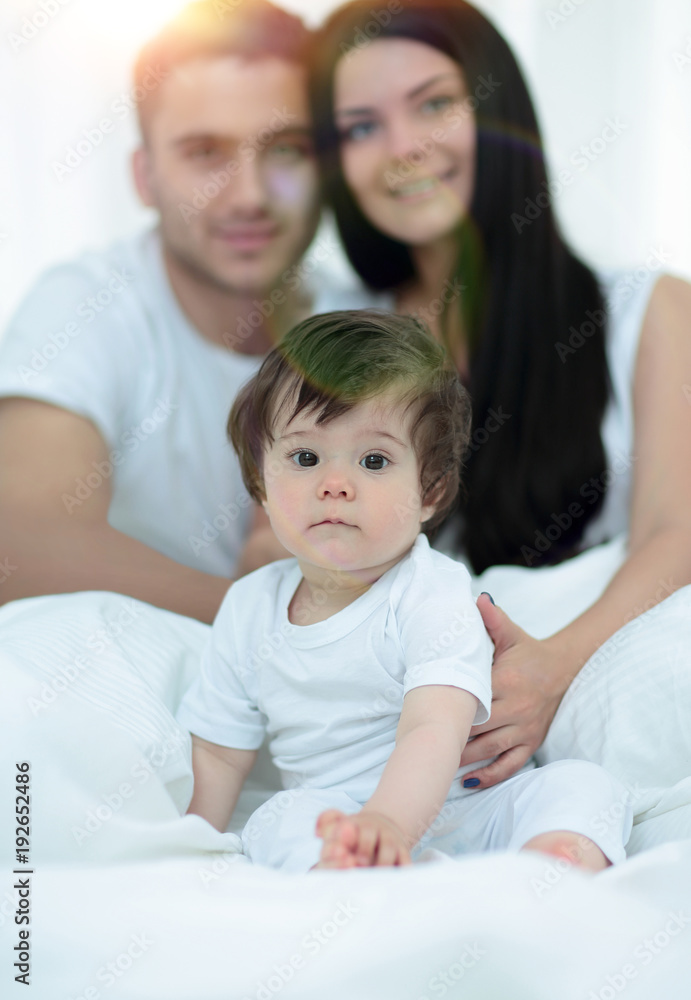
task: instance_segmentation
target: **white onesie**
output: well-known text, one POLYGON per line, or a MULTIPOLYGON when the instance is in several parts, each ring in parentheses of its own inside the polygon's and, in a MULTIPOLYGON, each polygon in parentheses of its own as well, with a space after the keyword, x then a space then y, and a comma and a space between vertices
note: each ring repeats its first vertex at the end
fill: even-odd
MULTIPOLYGON (((490 711, 492 646, 472 597, 470 576, 463 565, 430 548, 426 535, 420 534, 410 551, 353 603, 324 621, 302 627, 288 621, 288 607, 302 577, 296 558, 272 563, 239 580, 230 589, 215 620, 198 678, 182 702, 176 718, 194 734, 217 745, 249 750, 258 749, 268 734, 271 753, 287 790, 258 810, 245 828, 244 845, 252 859, 296 871, 307 870, 318 859, 319 843, 313 833, 315 817, 330 804, 352 813, 372 796, 395 745, 395 735, 405 695, 416 686, 447 685, 466 689, 479 700, 474 725, 487 721, 490 711)), ((462 788, 462 775, 479 765, 460 767, 446 801, 479 800, 493 793, 462 788)), ((513 781, 533 778, 551 768, 528 769, 498 788, 507 790, 513 781)), ((610 787, 608 774, 605 807, 624 796, 623 789, 610 787)), ((623 855, 621 834, 617 830, 618 856, 609 841, 606 853, 615 861, 623 855)), ((536 832, 574 827, 538 824, 536 832)), ((596 766, 573 761, 586 769, 596 766)))

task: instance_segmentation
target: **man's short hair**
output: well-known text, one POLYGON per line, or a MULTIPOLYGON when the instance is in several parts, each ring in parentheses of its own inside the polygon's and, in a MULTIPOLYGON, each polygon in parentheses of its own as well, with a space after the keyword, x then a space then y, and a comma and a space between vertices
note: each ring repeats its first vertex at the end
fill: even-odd
POLYGON ((141 131, 144 136, 156 101, 155 91, 159 82, 164 79, 177 67, 192 60, 222 56, 240 56, 250 59, 277 57, 306 67, 312 35, 300 18, 277 7, 268 0, 197 0, 188 5, 151 40, 141 50, 135 63, 134 72, 135 93, 143 96, 138 102, 138 112, 141 131))
POLYGON ((267 357, 256 375, 243 387, 235 401, 228 420, 228 435, 239 458, 244 482, 252 498, 260 504, 265 498, 263 467, 265 451, 273 442, 277 416, 281 412, 291 422, 300 412, 317 413, 316 424, 327 423, 361 403, 384 395, 410 412, 410 439, 418 461, 422 504, 435 504, 435 513, 422 527, 429 534, 438 527, 454 506, 459 492, 462 460, 470 439, 471 413, 469 397, 443 347, 434 340, 422 323, 414 318, 370 310, 350 310, 317 315, 297 325, 267 357))

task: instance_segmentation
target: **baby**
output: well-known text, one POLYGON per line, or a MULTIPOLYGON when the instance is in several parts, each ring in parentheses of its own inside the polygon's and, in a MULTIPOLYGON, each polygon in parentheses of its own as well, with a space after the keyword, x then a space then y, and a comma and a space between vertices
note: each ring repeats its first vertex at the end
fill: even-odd
POLYGON ((224 831, 265 735, 286 789, 255 812, 242 833, 244 850, 253 861, 296 873, 316 868, 408 864, 411 860, 491 849, 533 849, 565 857, 594 872, 623 859, 632 820, 624 788, 598 765, 567 760, 536 769, 531 763, 506 782, 484 789, 464 788, 462 774, 480 764, 458 768, 472 725, 484 723, 490 714, 492 646, 473 600, 469 573, 463 565, 431 549, 427 537, 454 507, 459 489, 459 473, 470 430, 469 398, 442 349, 413 318, 370 312, 340 312, 313 317, 294 328, 238 396, 229 418, 229 435, 239 457, 247 490, 265 508, 277 538, 295 557, 265 566, 234 583, 219 610, 198 678, 181 705, 177 719, 193 733, 194 794, 188 809, 224 831), (603 825, 602 815, 622 817, 603 825))

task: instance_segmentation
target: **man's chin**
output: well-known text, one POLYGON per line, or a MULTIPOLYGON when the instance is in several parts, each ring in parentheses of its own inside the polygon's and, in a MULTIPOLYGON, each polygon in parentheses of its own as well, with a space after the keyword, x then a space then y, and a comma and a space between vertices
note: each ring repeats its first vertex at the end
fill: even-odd
POLYGON ((184 269, 199 282, 213 287, 218 291, 242 299, 256 300, 268 310, 287 301, 289 289, 282 277, 291 265, 277 259, 277 254, 256 254, 243 259, 236 255, 231 258, 217 255, 185 252, 169 245, 168 250, 179 268, 184 269))
POLYGON ((235 262, 231 265, 221 266, 215 269, 214 277, 218 285, 226 291, 238 297, 253 300, 264 306, 269 314, 273 313, 277 307, 286 303, 294 291, 294 279, 289 286, 284 277, 292 265, 284 263, 277 265, 275 261, 270 262, 265 260, 258 259, 254 261, 235 262))

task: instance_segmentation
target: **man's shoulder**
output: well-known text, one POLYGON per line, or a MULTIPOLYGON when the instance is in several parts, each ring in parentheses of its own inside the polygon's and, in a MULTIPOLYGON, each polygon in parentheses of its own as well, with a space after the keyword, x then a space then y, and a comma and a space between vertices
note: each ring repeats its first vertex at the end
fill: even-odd
POLYGON ((151 296, 150 291, 156 235, 149 231, 118 242, 102 250, 88 250, 73 259, 54 265, 42 273, 24 297, 9 323, 5 335, 9 341, 19 338, 23 342, 33 342, 68 326, 67 335, 73 338, 86 327, 111 322, 126 309, 146 315, 145 300, 151 296))
POLYGON ((23 300, 0 340, 0 397, 27 396, 71 410, 92 420, 106 438, 117 431, 121 412, 136 395, 135 380, 147 377, 167 335, 165 309, 156 310, 151 287, 155 278, 155 234, 149 231, 115 244, 102 251, 88 251, 73 260, 58 265, 45 272, 23 300))
POLYGON ((39 369, 63 352, 63 346, 79 343, 82 351, 110 344, 121 352, 141 343, 147 331, 155 327, 157 311, 154 307, 156 235, 149 230, 102 250, 90 250, 69 261, 55 265, 44 272, 25 296, 0 339, 2 365, 12 362, 26 364, 25 357, 37 355, 39 369))
POLYGON ((158 238, 153 231, 144 230, 126 239, 119 240, 102 249, 88 249, 69 260, 58 263, 45 270, 38 278, 26 297, 25 301, 63 287, 77 288, 81 286, 97 291, 103 290, 104 300, 107 292, 113 292, 116 287, 123 290, 145 277, 148 260, 158 238))

